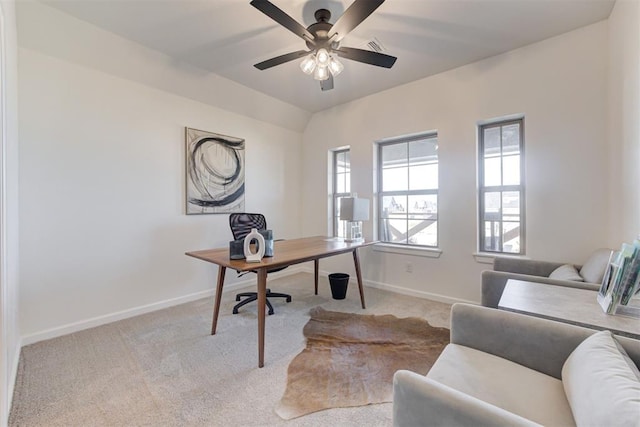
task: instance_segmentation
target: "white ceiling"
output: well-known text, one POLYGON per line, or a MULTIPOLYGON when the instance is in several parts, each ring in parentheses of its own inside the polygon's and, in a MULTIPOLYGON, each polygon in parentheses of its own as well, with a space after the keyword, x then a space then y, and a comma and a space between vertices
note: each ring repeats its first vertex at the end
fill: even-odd
MULTIPOLYGON (((605 19, 609 16, 615 0, 388 0, 360 25, 343 39, 341 46, 365 48, 367 42, 375 37, 383 46, 387 54, 399 57, 393 68, 387 69, 344 60, 345 69, 335 80, 335 89, 322 93, 317 81, 301 72, 297 60, 262 71, 255 69, 253 64, 282 54, 307 48, 304 42, 250 5, 247 0, 49 0, 46 4, 121 36, 162 52, 179 61, 195 65, 277 98, 311 112, 315 112, 399 85, 483 59, 605 19)), ((333 23, 353 0, 271 0, 274 4, 306 27, 314 22, 313 13, 320 8, 330 9, 333 23)))

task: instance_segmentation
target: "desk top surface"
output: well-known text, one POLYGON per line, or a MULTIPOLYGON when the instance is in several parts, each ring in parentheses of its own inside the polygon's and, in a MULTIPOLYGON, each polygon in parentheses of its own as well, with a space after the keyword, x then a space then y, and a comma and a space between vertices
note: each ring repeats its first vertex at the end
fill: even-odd
POLYGON ((273 268, 295 264, 344 253, 352 252, 359 248, 377 243, 376 241, 346 242, 342 239, 323 236, 315 236, 296 239, 283 240, 274 242, 274 257, 263 257, 260 262, 248 262, 244 260, 230 260, 228 247, 186 252, 186 255, 239 271, 249 271, 261 268, 273 268))
POLYGON ((640 319, 617 315, 606 314, 601 308, 597 301, 597 291, 537 283, 510 279, 507 283, 498 306, 501 309, 569 323, 580 326, 603 330, 607 329, 618 334, 640 339, 640 319))

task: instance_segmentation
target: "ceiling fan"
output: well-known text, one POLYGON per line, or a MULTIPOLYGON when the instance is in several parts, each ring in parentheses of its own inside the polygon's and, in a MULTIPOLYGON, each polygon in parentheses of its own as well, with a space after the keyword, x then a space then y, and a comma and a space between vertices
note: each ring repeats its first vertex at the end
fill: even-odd
POLYGON ((307 74, 313 74, 315 79, 320 81, 322 91, 333 89, 333 77, 342 71, 343 65, 337 60, 336 56, 368 64, 391 69, 397 58, 392 56, 372 51, 355 48, 340 46, 341 40, 380 6, 385 0, 355 0, 334 24, 330 24, 331 12, 326 9, 318 9, 314 15, 317 22, 306 28, 299 23, 268 0, 252 0, 250 4, 278 23, 304 40, 309 50, 300 50, 275 57, 253 65, 260 70, 264 70, 306 56, 300 65, 303 72, 307 74))

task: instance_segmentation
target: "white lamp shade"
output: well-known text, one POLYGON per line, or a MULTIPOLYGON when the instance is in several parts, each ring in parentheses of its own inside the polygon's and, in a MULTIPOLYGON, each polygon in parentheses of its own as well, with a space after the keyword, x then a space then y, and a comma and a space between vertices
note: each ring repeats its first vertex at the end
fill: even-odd
POLYGON ((341 198, 340 211, 340 220, 353 221, 365 221, 369 220, 369 200, 351 197, 341 198))
POLYGON ((301 62, 300 67, 302 71, 306 74, 311 75, 316 67, 316 63, 315 58, 313 55, 309 55, 301 62))
POLYGON ((332 75, 336 76, 342 72, 344 68, 344 65, 334 58, 332 58, 329 64, 329 69, 332 75))
POLYGON ((317 51, 316 56, 317 65, 321 67, 326 67, 329 65, 331 58, 327 50, 323 48, 322 48, 317 51))
POLYGON ((317 66, 315 70, 314 77, 315 79, 320 81, 327 80, 329 77, 329 72, 327 67, 319 66, 317 66))

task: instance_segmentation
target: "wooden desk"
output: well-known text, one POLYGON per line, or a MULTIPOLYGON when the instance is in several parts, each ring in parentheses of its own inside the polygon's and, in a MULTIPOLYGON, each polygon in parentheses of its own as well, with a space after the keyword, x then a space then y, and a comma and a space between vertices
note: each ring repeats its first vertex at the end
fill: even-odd
POLYGON ((605 313, 597 302, 597 292, 589 290, 509 279, 499 302, 498 308, 505 310, 526 314, 599 330, 610 330, 616 334, 633 338, 640 339, 640 319, 616 315, 609 315, 605 313))
POLYGON ((230 260, 228 248, 215 249, 187 252, 186 255, 219 265, 211 334, 215 335, 226 268, 230 268, 239 271, 256 271, 258 278, 257 282, 258 332, 258 367, 264 367, 264 341, 265 321, 266 287, 267 272, 271 269, 310 261, 314 261, 314 272, 315 294, 318 295, 318 275, 319 259, 332 256, 351 252, 353 256, 360 295, 362 309, 366 308, 358 252, 359 248, 377 243, 373 241, 367 241, 356 243, 346 243, 340 239, 321 236, 279 241, 274 242, 274 257, 263 258, 260 263, 249 263, 244 260, 230 260))

